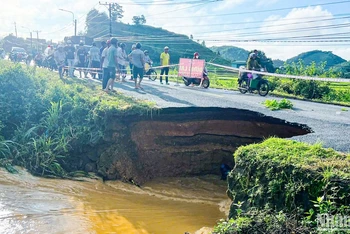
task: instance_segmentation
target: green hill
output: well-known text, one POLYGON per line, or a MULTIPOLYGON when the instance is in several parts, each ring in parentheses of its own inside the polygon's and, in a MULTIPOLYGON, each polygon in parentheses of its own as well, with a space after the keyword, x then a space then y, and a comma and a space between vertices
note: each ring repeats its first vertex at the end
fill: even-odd
MULTIPOLYGON (((171 56, 171 63, 176 65, 179 61, 179 58, 192 58, 194 53, 198 52, 202 58, 208 61, 226 65, 230 65, 230 62, 218 55, 211 50, 192 40, 187 36, 174 33, 163 29, 145 25, 133 25, 116 22, 112 22, 113 36, 117 38, 121 42, 125 43, 127 51, 128 53, 133 43, 141 42, 142 46, 142 50, 148 50, 151 58, 155 64, 159 64, 160 60, 160 55, 163 51, 165 46, 169 47, 169 52, 171 56)), ((89 12, 87 16, 86 36, 94 38, 100 38, 107 39, 109 36, 109 19, 105 13, 101 13, 94 9, 89 12)))
POLYGON ((249 53, 250 52, 246 50, 238 47, 232 46, 220 46, 218 47, 214 46, 209 48, 216 53, 221 55, 224 59, 226 59, 230 61, 246 61, 249 53))
POLYGON ((287 60, 286 62, 288 63, 297 62, 301 59, 303 61, 305 65, 309 65, 314 61, 318 65, 319 65, 324 62, 326 62, 326 66, 325 68, 327 69, 341 63, 346 62, 346 60, 336 55, 329 51, 325 51, 316 50, 312 51, 311 51, 299 54, 299 55, 287 60))
POLYGON ((335 70, 334 71, 339 73, 342 78, 350 78, 350 61, 346 62, 339 64, 335 65, 337 66, 335 66, 331 68, 335 70))
POLYGON ((276 68, 280 67, 284 65, 285 61, 279 59, 275 59, 274 58, 273 63, 276 68))

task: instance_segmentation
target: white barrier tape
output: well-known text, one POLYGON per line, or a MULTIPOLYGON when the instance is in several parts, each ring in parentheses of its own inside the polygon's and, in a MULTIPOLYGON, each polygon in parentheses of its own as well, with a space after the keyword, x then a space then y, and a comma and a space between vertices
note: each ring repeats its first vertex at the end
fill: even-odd
POLYGON ((175 64, 173 65, 163 66, 151 67, 154 69, 159 69, 167 67, 175 67, 179 65, 180 64, 175 64))
POLYGON ((284 78, 298 79, 307 80, 323 81, 328 82, 350 82, 350 79, 338 78, 323 78, 315 77, 301 76, 289 75, 272 73, 255 71, 243 69, 235 68, 221 65, 212 63, 206 63, 217 67, 219 67, 224 68, 230 70, 241 72, 247 72, 257 74, 261 74, 261 75, 277 77, 284 78))

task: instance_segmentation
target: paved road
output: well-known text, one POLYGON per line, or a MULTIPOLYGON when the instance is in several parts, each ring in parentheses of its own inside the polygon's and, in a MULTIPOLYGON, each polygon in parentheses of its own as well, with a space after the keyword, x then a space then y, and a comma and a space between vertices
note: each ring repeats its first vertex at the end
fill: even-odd
POLYGON ((350 108, 345 108, 349 111, 342 111, 340 106, 296 100, 291 100, 294 105, 294 110, 288 110, 272 111, 266 108, 261 103, 265 100, 273 97, 261 97, 256 94, 242 94, 236 91, 232 91, 215 89, 204 89, 197 87, 187 87, 182 83, 176 87, 173 82, 169 85, 160 85, 159 80, 153 81, 146 79, 143 82, 144 91, 140 90, 135 90, 132 82, 120 83, 116 83, 116 89, 121 92, 129 96, 132 96, 138 99, 144 99, 156 102, 159 107, 210 107, 237 108, 260 112, 265 115, 283 119, 290 122, 304 124, 308 125, 315 132, 304 136, 293 137, 292 139, 298 140, 310 143, 321 142, 326 147, 330 147, 337 150, 350 153, 350 108))

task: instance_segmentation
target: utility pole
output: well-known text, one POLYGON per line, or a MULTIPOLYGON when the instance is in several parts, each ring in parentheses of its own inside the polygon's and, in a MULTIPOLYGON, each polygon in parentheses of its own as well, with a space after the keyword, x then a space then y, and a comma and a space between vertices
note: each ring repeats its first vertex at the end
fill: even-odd
POLYGON ((15 34, 17 38, 17 29, 16 22, 14 22, 15 30, 15 34))
POLYGON ((68 10, 62 9, 61 8, 58 10, 68 12, 72 14, 73 18, 74 32, 75 37, 77 33, 77 20, 76 20, 73 12, 68 10))
POLYGON ((111 2, 113 3, 103 3, 99 2, 100 5, 108 6, 109 16, 110 21, 109 30, 109 36, 112 37, 112 7, 113 7, 118 4, 114 2, 115 3, 111 2))
POLYGON ((31 53, 33 51, 32 47, 33 41, 32 32, 30 32, 31 44, 31 53))
POLYGON ((39 52, 39 33, 42 32, 37 30, 32 32, 36 32, 37 36, 37 49, 39 52))
POLYGON ((75 33, 74 35, 77 36, 77 20, 75 19, 74 21, 75 33))

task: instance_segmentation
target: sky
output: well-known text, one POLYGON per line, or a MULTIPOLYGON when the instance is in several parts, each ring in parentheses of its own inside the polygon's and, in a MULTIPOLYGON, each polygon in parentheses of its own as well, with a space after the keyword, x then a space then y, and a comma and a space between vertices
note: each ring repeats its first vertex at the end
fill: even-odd
MULTIPOLYGON (((119 4, 123 6, 125 16, 120 20, 125 23, 132 23, 132 16, 143 14, 146 18, 146 24, 189 36, 193 34, 194 40, 205 41, 207 46, 233 45, 249 50, 256 49, 263 50, 270 58, 286 60, 303 52, 317 49, 326 51, 330 51, 350 61, 350 42, 342 42, 338 40, 350 40, 350 1, 342 0, 309 0, 305 1, 277 0, 148 0, 117 0, 119 4), (326 43, 321 40, 334 40, 326 43), (301 42, 307 38, 310 42, 301 42), (289 39, 292 42, 284 42, 289 39)), ((39 38, 52 39, 56 41, 62 41, 65 36, 74 35, 73 14, 58 9, 71 10, 78 22, 78 31, 84 31, 86 14, 93 8, 107 12, 107 8, 95 0, 1 0, 0 27, 0 38, 15 32, 15 21, 17 28, 18 36, 29 37, 29 32, 39 30, 39 38)), ((36 32, 32 36, 37 37, 36 32)))

